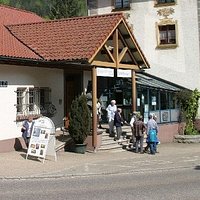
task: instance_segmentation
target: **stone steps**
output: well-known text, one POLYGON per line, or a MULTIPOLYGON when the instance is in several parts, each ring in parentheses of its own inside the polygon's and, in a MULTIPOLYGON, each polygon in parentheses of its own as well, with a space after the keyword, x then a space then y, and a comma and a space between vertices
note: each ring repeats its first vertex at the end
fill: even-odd
POLYGON ((109 137, 109 135, 105 130, 102 134, 102 142, 101 147, 97 150, 100 151, 105 151, 116 152, 125 151, 125 149, 123 149, 124 144, 127 144, 129 140, 126 139, 122 140, 121 144, 119 144, 116 140, 115 142, 114 137, 109 137))

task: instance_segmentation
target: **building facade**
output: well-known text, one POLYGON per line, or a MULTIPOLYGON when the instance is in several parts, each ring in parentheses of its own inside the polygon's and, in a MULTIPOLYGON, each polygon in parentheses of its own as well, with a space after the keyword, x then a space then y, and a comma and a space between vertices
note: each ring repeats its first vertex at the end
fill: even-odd
POLYGON ((89 10, 89 15, 110 13, 115 12, 123 12, 126 16, 126 18, 135 36, 149 61, 151 68, 145 71, 148 73, 177 84, 184 87, 192 90, 196 88, 200 90, 200 81, 199 77, 200 73, 200 67, 199 60, 200 62, 199 43, 199 12, 200 2, 196 0, 145 0, 141 1, 135 0, 107 0, 103 1, 97 0, 88 0, 89 10))
MULTIPOLYGON (((108 13, 123 12, 128 23, 150 64, 150 68, 145 70, 145 76, 138 73, 137 80, 137 109, 144 117, 145 123, 148 119, 148 114, 153 113, 157 115, 160 128, 160 136, 162 141, 173 141, 173 134, 178 134, 179 124, 179 105, 176 104, 175 95, 178 90, 185 89, 194 90, 195 88, 200 89, 200 67, 199 34, 199 19, 200 1, 194 0, 145 0, 141 1, 135 0, 107 0, 103 1, 99 0, 88 0, 89 15, 96 15, 108 13), (171 86, 166 86, 167 81, 171 86), (169 135, 169 129, 171 133, 169 135)), ((125 104, 118 95, 112 94, 119 99, 123 107, 126 108, 125 104)))
POLYGON ((33 13, 22 10, 0 5, 0 40, 2 45, 0 48, 0 94, 4 97, 0 99, 0 105, 2 113, 0 117, 1 121, 0 134, 0 152, 18 148, 22 141, 21 134, 22 122, 30 116, 37 118, 42 115, 50 117, 57 128, 63 127, 63 119, 70 111, 71 102, 75 97, 84 92, 88 92, 88 84, 91 80, 92 106, 92 126, 93 146, 95 150, 97 146, 97 117, 96 112, 98 76, 102 76, 108 72, 114 75, 117 72, 124 73, 129 72, 133 85, 132 99, 135 99, 135 71, 150 67, 134 36, 130 30, 126 21, 122 13, 116 13, 98 16, 89 16, 57 20, 53 20, 45 21, 41 18, 33 13), (133 53, 130 49, 134 49, 133 53))

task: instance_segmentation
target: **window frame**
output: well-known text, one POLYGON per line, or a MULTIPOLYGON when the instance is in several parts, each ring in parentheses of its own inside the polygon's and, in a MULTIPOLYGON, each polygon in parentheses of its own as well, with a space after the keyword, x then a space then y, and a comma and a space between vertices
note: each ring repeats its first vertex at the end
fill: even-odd
POLYGON ((156 7, 165 6, 169 6, 176 5, 177 4, 177 0, 174 0, 174 2, 163 2, 159 3, 158 1, 160 0, 155 0, 154 6, 155 4, 156 7))
POLYGON ((113 11, 126 10, 130 10, 131 5, 131 1, 129 0, 128 0, 129 2, 128 1, 129 6, 125 7, 123 5, 125 0, 120 0, 122 5, 121 7, 116 7, 116 0, 113 0, 113 7, 114 7, 113 11))
POLYGON ((173 21, 169 20, 167 21, 163 21, 163 22, 161 21, 160 23, 156 23, 156 33, 157 43, 157 47, 155 48, 177 48, 178 46, 178 28, 177 21, 173 21), (169 43, 163 44, 161 42, 160 33, 160 29, 159 29, 162 25, 163 27, 166 26, 171 26, 169 25, 174 25, 175 37, 175 41, 177 42, 173 43, 169 43))
POLYGON ((20 116, 39 115, 48 112, 48 107, 51 103, 51 89, 48 87, 40 87, 42 88, 34 87, 18 87, 16 92, 17 96, 16 109, 16 115, 18 120, 20 120, 20 116), (44 92, 44 102, 42 103, 46 104, 45 108, 41 109, 40 100, 41 102, 41 90, 45 91, 44 92))

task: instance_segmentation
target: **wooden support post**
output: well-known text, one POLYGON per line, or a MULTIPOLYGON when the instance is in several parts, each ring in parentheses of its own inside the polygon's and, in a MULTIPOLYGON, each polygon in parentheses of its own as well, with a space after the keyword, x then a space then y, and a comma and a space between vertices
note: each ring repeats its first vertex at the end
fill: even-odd
POLYGON ((136 82, 135 71, 134 70, 130 70, 132 71, 132 111, 136 111, 137 102, 136 89, 136 82))
POLYGON ((94 148, 94 151, 96 151, 97 143, 97 105, 96 107, 97 103, 97 75, 96 68, 95 65, 92 69, 92 137, 93 135, 92 140, 92 144, 94 148))
POLYGON ((113 48, 114 53, 113 53, 115 61, 116 61, 116 66, 118 69, 119 65, 119 52, 117 51, 119 51, 118 36, 118 29, 116 29, 113 35, 113 40, 114 50, 113 48))

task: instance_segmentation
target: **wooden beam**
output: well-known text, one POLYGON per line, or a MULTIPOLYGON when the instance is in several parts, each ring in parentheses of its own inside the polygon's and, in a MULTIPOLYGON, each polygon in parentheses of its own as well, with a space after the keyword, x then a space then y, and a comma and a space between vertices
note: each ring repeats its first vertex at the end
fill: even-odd
POLYGON ((128 49, 128 47, 124 47, 119 56, 119 64, 121 61, 128 49))
POLYGON ((114 63, 115 63, 115 60, 113 56, 108 48, 109 47, 105 44, 104 46, 107 52, 114 63))
POLYGON ((133 53, 138 51, 137 48, 130 48, 130 51, 133 52, 133 53))
POLYGON ((93 135, 92 140, 92 144, 94 148, 94 151, 96 151, 97 145, 97 106, 96 108, 97 102, 97 75, 96 68, 95 65, 92 69, 92 137, 93 135))
POLYGON ((126 69, 131 69, 136 70, 140 69, 138 65, 137 65, 123 64, 119 63, 119 68, 126 69))
POLYGON ((123 36, 120 32, 119 30, 119 34, 122 41, 124 45, 128 47, 128 51, 130 56, 133 60, 136 64, 137 62, 133 55, 132 54, 132 53, 126 42, 123 37, 123 36))
POLYGON ((95 58, 98 53, 102 48, 103 46, 106 42, 107 41, 111 39, 108 39, 114 37, 112 36, 115 31, 120 23, 124 20, 123 19, 122 17, 115 26, 116 27, 113 27, 112 31, 110 33, 105 39, 96 51, 88 61, 89 63, 93 63, 92 62, 95 58))
POLYGON ((137 104, 135 103, 137 103, 136 88, 136 79, 135 72, 136 71, 132 70, 132 110, 133 112, 137 110, 136 109, 137 104))
POLYGON ((138 52, 141 57, 143 61, 146 66, 146 68, 150 68, 150 66, 148 62, 144 56, 140 48, 137 43, 135 38, 133 34, 130 30, 128 26, 125 22, 123 18, 123 23, 126 28, 126 29, 128 32, 131 38, 131 39, 138 50, 138 52))
POLYGON ((117 64, 108 62, 100 61, 94 61, 90 64, 92 65, 106 67, 114 67, 114 68, 117 66, 115 65, 117 64))
POLYGON ((118 56, 119 53, 118 52, 119 47, 118 40, 119 36, 118 38, 119 34, 118 36, 119 32, 118 29, 116 29, 113 35, 113 44, 114 46, 113 53, 116 64, 116 67, 118 67, 119 60, 118 62, 119 59, 118 56))

